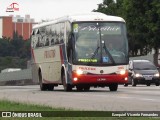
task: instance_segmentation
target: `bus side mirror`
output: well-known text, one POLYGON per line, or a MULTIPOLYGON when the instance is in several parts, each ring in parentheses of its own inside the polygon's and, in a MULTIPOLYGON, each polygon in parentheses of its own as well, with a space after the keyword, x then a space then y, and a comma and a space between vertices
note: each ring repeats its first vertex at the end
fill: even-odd
POLYGON ((68 38, 68 45, 69 49, 72 48, 73 44, 73 43, 74 39, 73 41, 74 35, 75 34, 71 33, 68 38))
POLYGON ((74 48, 74 34, 72 33, 70 33, 68 37, 68 41, 67 54, 68 60, 71 64, 72 63, 73 57, 74 52, 73 54, 74 48))

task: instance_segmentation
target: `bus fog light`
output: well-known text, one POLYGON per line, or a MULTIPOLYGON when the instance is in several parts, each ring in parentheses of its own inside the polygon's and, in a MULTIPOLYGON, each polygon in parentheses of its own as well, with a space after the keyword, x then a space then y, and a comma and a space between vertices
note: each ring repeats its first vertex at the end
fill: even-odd
POLYGON ((128 79, 126 76, 124 80, 127 81, 128 79))
POLYGON ((74 81, 78 81, 78 78, 74 77, 76 78, 73 78, 74 81))

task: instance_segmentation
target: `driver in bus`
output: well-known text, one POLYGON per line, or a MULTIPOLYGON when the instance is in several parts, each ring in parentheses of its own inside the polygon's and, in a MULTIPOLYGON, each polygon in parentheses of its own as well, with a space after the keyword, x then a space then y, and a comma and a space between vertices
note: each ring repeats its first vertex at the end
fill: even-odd
POLYGON ((114 48, 112 43, 110 43, 109 42, 108 47, 109 52, 116 52, 116 50, 114 48))
POLYGON ((91 47, 89 47, 86 52, 86 57, 90 57, 93 56, 94 52, 93 48, 91 47))

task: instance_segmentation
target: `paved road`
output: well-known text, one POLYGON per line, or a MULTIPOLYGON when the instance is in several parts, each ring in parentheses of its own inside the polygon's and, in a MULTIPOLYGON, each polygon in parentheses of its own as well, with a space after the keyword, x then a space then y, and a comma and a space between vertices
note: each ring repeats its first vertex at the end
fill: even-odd
POLYGON ((110 92, 108 88, 93 88, 88 92, 78 92, 74 89, 73 92, 64 92, 62 86, 55 87, 55 91, 41 91, 39 90, 39 86, 35 85, 31 85, 33 86, 0 86, 0 99, 6 99, 23 102, 39 104, 43 105, 47 105, 55 107, 62 107, 75 109, 82 110, 92 110, 119 111, 159 111, 160 109, 160 86, 155 86, 153 85, 148 87, 144 85, 139 85, 136 87, 128 86, 130 87, 123 87, 121 84, 117 92, 110 92))

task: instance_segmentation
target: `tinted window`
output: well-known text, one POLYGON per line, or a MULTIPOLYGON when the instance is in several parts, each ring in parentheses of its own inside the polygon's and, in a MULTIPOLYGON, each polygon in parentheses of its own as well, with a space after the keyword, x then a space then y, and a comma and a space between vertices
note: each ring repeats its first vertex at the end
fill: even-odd
POLYGON ((135 70, 156 70, 156 66, 154 65, 152 64, 154 63, 148 62, 134 62, 134 66, 133 66, 135 70))

